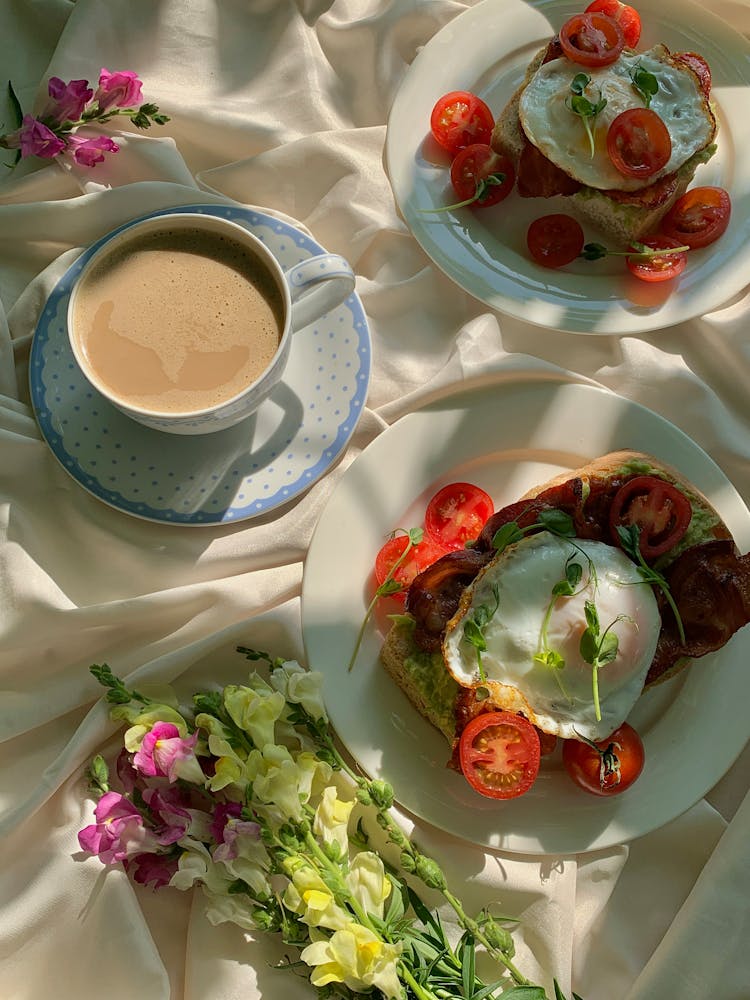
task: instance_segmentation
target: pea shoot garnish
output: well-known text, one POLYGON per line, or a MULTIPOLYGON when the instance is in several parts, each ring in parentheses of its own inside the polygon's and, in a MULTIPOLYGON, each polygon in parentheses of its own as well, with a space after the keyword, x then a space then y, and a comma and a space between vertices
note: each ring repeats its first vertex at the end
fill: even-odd
POLYGON ((691 249, 688 245, 682 245, 671 247, 652 247, 644 243, 635 241, 627 251, 620 251, 612 250, 601 244, 593 242, 585 244, 579 257, 586 260, 597 260, 609 256, 621 256, 638 259, 644 259, 684 253, 691 249))
POLYGON ((639 543, 640 529, 636 523, 629 525, 617 525, 617 533, 623 550, 637 565, 638 571, 644 581, 660 588, 674 615, 681 644, 685 644, 686 640, 684 628, 678 608, 673 598, 666 578, 657 570, 646 563, 641 552, 639 543))
POLYGON ((592 127, 596 118, 606 105, 608 101, 603 97, 599 89, 597 102, 593 102, 585 96, 585 90, 591 81, 591 77, 584 73, 578 73, 573 79, 570 86, 571 95, 566 100, 567 107, 582 119, 589 140, 591 157, 593 158, 595 153, 594 133, 592 127))
POLYGON ((635 623, 633 619, 626 615, 618 615, 602 633, 597 610, 594 601, 585 601, 585 615, 587 626, 581 636, 579 648, 582 659, 592 666, 592 693, 596 720, 601 722, 601 712, 599 695, 598 676, 599 669, 616 658, 619 648, 619 637, 613 630, 614 625, 620 621, 629 621, 635 623))
POLYGON ((646 108, 649 108, 652 99, 658 91, 659 87, 658 81, 655 75, 643 68, 640 61, 630 68, 630 75, 633 88, 643 100, 646 108))
POLYGON ((557 682, 563 696, 571 704, 572 700, 563 683, 561 672, 565 666, 565 659, 560 653, 549 646, 548 635, 549 624, 554 607, 559 597, 570 597, 575 595, 583 574, 583 569, 580 563, 576 561, 575 555, 571 554, 566 561, 564 569, 564 576, 553 586, 550 600, 546 609, 541 628, 539 650, 535 656, 534 660, 552 669, 557 682))
POLYGON ((479 675, 482 682, 487 680, 482 661, 482 653, 488 650, 483 630, 492 619, 499 608, 500 601, 499 588, 496 584, 492 587, 493 605, 481 605, 475 608, 464 624, 463 637, 475 648, 479 675))
POLYGON ((347 669, 348 672, 352 670, 361 646, 367 625, 380 598, 398 593, 404 589, 404 585, 395 578, 396 571, 405 561, 412 549, 422 541, 424 533, 422 527, 407 529, 396 529, 394 536, 400 533, 407 535, 407 543, 399 557, 395 560, 383 582, 378 586, 372 599, 369 604, 359 630, 353 652, 349 661, 347 669))

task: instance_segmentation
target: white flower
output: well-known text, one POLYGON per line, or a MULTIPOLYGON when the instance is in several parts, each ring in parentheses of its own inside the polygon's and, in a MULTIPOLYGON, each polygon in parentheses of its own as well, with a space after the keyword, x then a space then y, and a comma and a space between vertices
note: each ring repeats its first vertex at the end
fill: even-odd
POLYGON ((297 755, 296 760, 286 747, 270 744, 259 750, 252 751, 247 760, 246 773, 248 780, 253 784, 253 796, 261 802, 276 806, 288 818, 299 822, 303 815, 303 804, 309 801, 316 777, 328 782, 332 772, 330 765, 317 759, 313 753, 304 752, 297 755))
POLYGON ((172 877, 169 884, 177 889, 184 890, 190 889, 197 883, 204 885, 210 892, 219 893, 226 893, 233 879, 229 877, 222 866, 215 864, 204 844, 186 837, 180 841, 180 846, 185 848, 178 861, 178 869, 172 877))
POLYGON ((288 661, 271 672, 270 679, 271 685, 282 694, 286 701, 292 704, 300 704, 313 719, 327 721, 327 715, 322 696, 322 688, 323 678, 319 672, 308 671, 304 669, 295 661, 288 661))
POLYGON ((233 895, 219 894, 203 891, 207 902, 205 913, 208 920, 214 926, 226 922, 231 922, 249 930, 256 930, 258 926, 249 911, 246 898, 241 895, 233 895))
POLYGON ((284 696, 279 692, 273 691, 265 685, 258 690, 245 686, 228 685, 224 691, 224 704, 229 714, 238 727, 249 734, 255 746, 260 749, 275 742, 274 731, 275 723, 281 716, 285 708, 284 696))

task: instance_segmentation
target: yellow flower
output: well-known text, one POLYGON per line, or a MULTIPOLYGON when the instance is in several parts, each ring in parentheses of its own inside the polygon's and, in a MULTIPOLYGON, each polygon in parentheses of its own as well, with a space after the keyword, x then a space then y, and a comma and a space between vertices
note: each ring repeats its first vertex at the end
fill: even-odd
POLYGON ((309 752, 300 753, 294 758, 287 748, 279 745, 267 744, 262 751, 255 750, 250 753, 247 762, 246 773, 253 786, 253 794, 261 802, 278 807, 285 817, 299 821, 303 815, 303 803, 309 801, 314 780, 318 777, 326 781, 332 773, 331 767, 309 752))
POLYGON ((315 987, 322 987, 332 982, 341 982, 354 991, 365 991, 375 986, 387 997, 396 1000, 403 995, 397 967, 402 945, 383 942, 370 930, 359 924, 353 922, 335 932, 329 939, 316 941, 307 946, 301 953, 301 959, 314 969, 309 980, 315 987))
POLYGON ((274 729, 276 721, 280 718, 285 707, 284 695, 273 690, 266 685, 258 690, 244 686, 228 685, 224 691, 224 704, 233 721, 242 729, 249 734, 255 746, 262 750, 268 744, 274 744, 274 729))
POLYGON ((248 785, 248 779, 246 769, 246 763, 243 758, 238 755, 226 740, 211 733, 208 739, 208 746, 211 754, 216 757, 214 774, 208 782, 208 788, 213 791, 225 790, 232 798, 237 799, 248 785))
POLYGON ((348 824, 354 801, 339 800, 335 786, 329 786, 324 789, 322 797, 316 810, 313 828, 316 835, 322 838, 325 843, 335 843, 339 846, 340 857, 347 857, 349 845, 348 836, 348 824))

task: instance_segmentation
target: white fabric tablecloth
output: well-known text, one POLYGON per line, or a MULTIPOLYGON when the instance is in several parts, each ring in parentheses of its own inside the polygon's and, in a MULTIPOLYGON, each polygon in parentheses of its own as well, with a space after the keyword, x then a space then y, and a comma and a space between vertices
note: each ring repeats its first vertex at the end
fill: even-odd
MULTIPOLYGON (((712 456, 746 500, 750 499, 750 292, 700 319, 645 336, 587 337, 548 331, 497 314, 455 286, 423 253, 396 211, 383 163, 387 111, 419 47, 468 6, 456 0, 115 0, 5 0, 0 6, 0 64, 27 112, 45 96, 48 77, 97 79, 100 68, 135 71, 171 122, 144 134, 123 131, 120 153, 90 171, 28 161, 0 178, 0 767, 0 994, 3 999, 222 1000, 314 995, 311 986, 268 967, 278 954, 269 940, 248 941, 238 927, 208 925, 198 895, 134 888, 125 876, 79 854, 76 834, 91 816, 82 769, 93 752, 113 750, 116 739, 87 666, 106 660, 121 677, 133 672, 190 687, 245 676, 233 648, 238 642, 303 660, 299 597, 305 552, 326 500, 347 466, 385 427, 432 395, 492 366, 593 382, 645 405, 677 424, 712 456), (65 473, 41 438, 29 401, 27 365, 32 334, 47 295, 82 248, 123 222, 157 208, 228 198, 287 218, 351 261, 372 334, 373 368, 367 407, 343 460, 296 502, 253 522, 198 530, 138 521, 93 499, 65 473)), ((749 1000, 750 809, 747 750, 709 796, 667 826, 628 845, 575 857, 536 858, 485 852, 417 822, 419 844, 438 858, 475 910, 491 900, 522 920, 516 935, 520 968, 550 987, 552 976, 588 1000, 749 1000)), ((708 0, 704 5, 750 35, 750 4, 744 0, 708 0)))

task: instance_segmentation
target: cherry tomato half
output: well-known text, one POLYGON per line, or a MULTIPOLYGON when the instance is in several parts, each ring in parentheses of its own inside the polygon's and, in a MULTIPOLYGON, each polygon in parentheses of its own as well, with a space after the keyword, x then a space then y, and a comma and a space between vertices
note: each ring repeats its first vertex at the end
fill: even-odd
POLYGON ((501 202, 512 190, 515 180, 515 171, 512 163, 507 156, 497 153, 486 143, 476 143, 459 150, 453 160, 450 171, 450 177, 453 188, 462 203, 472 200, 474 205, 488 207, 501 202))
POLYGON ((710 96, 712 81, 711 71, 709 65, 701 55, 691 52, 674 53, 674 59, 681 61, 686 65, 695 73, 698 78, 700 86, 706 99, 710 96))
POLYGON ((527 247, 534 260, 545 267, 556 268, 569 264, 581 253, 584 243, 584 234, 581 226, 573 217, 563 214, 550 214, 534 220, 527 230, 527 247))
POLYGON ((433 136, 440 145, 454 156, 460 149, 475 143, 489 143, 494 125, 494 117, 488 105, 476 95, 466 91, 454 91, 441 96, 432 110, 430 123, 433 136))
POLYGON ((617 0, 595 0, 586 7, 585 13, 602 13, 614 19, 619 25, 623 33, 625 45, 630 48, 635 48, 639 41, 641 33, 641 18, 637 11, 632 7, 617 0))
POLYGON ((482 489, 472 484, 464 482, 450 483, 439 490, 430 500, 426 509, 424 523, 425 533, 445 549, 450 550, 457 550, 465 547, 466 543, 478 537, 486 521, 494 513, 494 505, 490 496, 482 489))
POLYGON ((559 32, 559 39, 564 55, 572 61, 588 67, 600 67, 614 63, 623 50, 625 43, 623 32, 617 21, 601 13, 581 13, 574 16, 564 23, 559 32))
MULTIPOLYGON (((398 566, 393 574, 393 578, 402 585, 402 589, 390 595, 401 604, 405 601, 407 589, 416 575, 425 569, 446 553, 446 548, 426 537, 421 542, 411 548, 403 562, 398 566)), ((375 562, 375 580, 380 587, 388 577, 394 565, 404 552, 408 543, 408 537, 404 535, 396 535, 386 541, 377 554, 375 562)))
POLYGON ((617 170, 625 176, 640 179, 647 179, 660 170, 669 162, 672 147, 670 134, 662 119, 651 109, 643 107, 628 108, 615 117, 608 130, 606 141, 609 158, 617 170))
POLYGON ((476 716, 462 731, 459 743, 459 758, 462 772, 473 789, 483 795, 491 798, 504 799, 514 798, 524 793, 531 787, 538 773, 540 764, 540 741, 535 727, 522 716, 508 712, 488 712, 476 716))
POLYGON ((640 244, 653 250, 676 251, 646 256, 641 255, 635 247, 631 256, 626 256, 626 264, 631 273, 636 277, 647 282, 659 282, 673 279, 683 272, 687 264, 687 251, 678 252, 677 248, 686 245, 661 233, 654 236, 641 238, 640 244))
POLYGON ((661 228, 663 233, 694 249, 702 248, 716 241, 725 231, 729 223, 731 211, 731 203, 729 195, 723 188, 705 186, 691 189, 678 199, 662 221, 661 228))
POLYGON ((562 758, 565 769, 575 784, 586 791, 596 795, 607 796, 620 794, 632 785, 642 772, 645 759, 643 744, 637 732, 627 723, 623 723, 609 738, 595 743, 574 739, 566 740, 563 745, 562 758))
POLYGON ((609 525, 612 540, 618 542, 617 526, 636 524, 639 529, 639 548, 645 560, 653 559, 668 551, 679 542, 689 527, 692 515, 692 506, 687 496, 676 486, 658 477, 644 475, 634 477, 622 485, 613 498, 609 514, 609 525))

